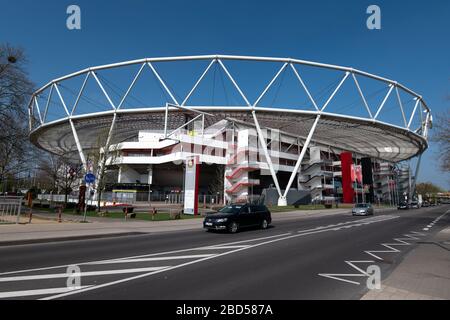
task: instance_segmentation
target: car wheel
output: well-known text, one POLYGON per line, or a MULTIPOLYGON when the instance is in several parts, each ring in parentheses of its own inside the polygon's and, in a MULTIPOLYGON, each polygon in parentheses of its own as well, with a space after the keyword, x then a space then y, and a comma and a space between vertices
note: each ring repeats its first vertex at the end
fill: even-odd
POLYGON ((239 228, 238 224, 236 222, 232 222, 228 227, 228 231, 231 233, 237 233, 239 228))
POLYGON ((266 219, 263 219, 261 223, 261 229, 267 229, 268 227, 268 223, 266 219))

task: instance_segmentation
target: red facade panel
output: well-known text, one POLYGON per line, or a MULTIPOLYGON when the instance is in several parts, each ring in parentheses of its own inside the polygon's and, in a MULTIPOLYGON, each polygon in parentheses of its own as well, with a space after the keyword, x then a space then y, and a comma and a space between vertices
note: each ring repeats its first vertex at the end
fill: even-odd
POLYGON ((344 152, 340 154, 341 161, 342 179, 343 199, 343 203, 353 203, 354 192, 352 180, 352 153, 350 152, 344 152))

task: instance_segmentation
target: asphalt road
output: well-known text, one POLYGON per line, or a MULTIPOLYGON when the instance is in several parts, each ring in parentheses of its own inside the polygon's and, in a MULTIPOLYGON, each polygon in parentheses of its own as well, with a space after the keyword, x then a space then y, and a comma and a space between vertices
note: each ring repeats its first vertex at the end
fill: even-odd
POLYGON ((448 225, 450 220, 449 205, 404 211, 392 211, 376 214, 372 217, 353 217, 349 214, 275 221, 269 230, 253 229, 236 234, 212 233, 199 230, 133 236, 0 247, 0 299, 221 299, 358 299, 367 292, 367 266, 374 265, 380 267, 382 279, 386 278, 418 241, 424 241, 448 225), (426 228, 432 222, 432 228, 426 228), (81 278, 76 275, 81 271, 81 278))

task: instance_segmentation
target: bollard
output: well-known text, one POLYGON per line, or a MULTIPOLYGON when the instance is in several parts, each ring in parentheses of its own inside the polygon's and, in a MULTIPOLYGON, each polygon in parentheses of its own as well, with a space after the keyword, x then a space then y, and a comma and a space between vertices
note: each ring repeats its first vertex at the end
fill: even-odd
POLYGON ((128 207, 125 207, 125 211, 124 209, 125 215, 125 220, 127 220, 128 212, 128 207))
POLYGON ((61 207, 58 207, 58 223, 61 223, 62 221, 62 212, 61 207))
POLYGON ((155 216, 157 213, 157 211, 155 207, 153 207, 152 210, 152 220, 154 220, 155 216))
POLYGON ((27 223, 31 224, 32 220, 32 208, 30 208, 29 215, 29 222, 27 223))

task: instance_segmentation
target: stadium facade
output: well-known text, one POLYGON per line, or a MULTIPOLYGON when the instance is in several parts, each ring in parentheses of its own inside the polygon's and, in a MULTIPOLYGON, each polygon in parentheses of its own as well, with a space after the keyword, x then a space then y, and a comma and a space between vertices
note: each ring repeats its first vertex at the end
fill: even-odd
POLYGON ((36 92, 30 104, 30 138, 37 146, 55 154, 70 153, 84 165, 85 170, 99 174, 99 170, 89 165, 88 152, 99 149, 105 160, 108 176, 113 177, 109 188, 145 193, 151 191, 152 197, 179 194, 182 201, 186 195, 186 186, 194 180, 194 198, 200 201, 204 196, 217 196, 218 201, 245 202, 257 199, 266 203, 282 205, 336 200, 346 203, 361 201, 372 202, 390 202, 406 194, 409 199, 414 188, 414 177, 419 170, 421 154, 428 148, 427 137, 433 121, 430 110, 420 95, 395 81, 351 68, 292 59, 213 55, 186 57, 152 58, 90 68, 52 81, 36 92), (190 100, 215 66, 222 74, 243 104, 189 104, 190 100), (280 66, 256 95, 255 102, 251 103, 248 95, 226 64, 234 62, 261 64, 270 63, 280 66), (165 78, 158 70, 158 65, 194 61, 204 61, 206 68, 193 77, 192 86, 180 100, 169 83, 177 80, 165 78), (297 83, 297 89, 307 97, 310 108, 299 106, 265 106, 262 101, 288 71, 297 83), (167 96, 166 103, 149 103, 132 108, 124 108, 125 103, 144 72, 149 72, 167 96), (302 69, 306 67, 334 72, 339 78, 320 101, 304 79, 302 69), (115 102, 106 79, 100 76, 101 72, 131 66, 139 67, 136 73, 115 102), (104 110, 77 114, 81 104, 89 101, 85 91, 88 81, 93 82, 98 90, 96 94, 105 97, 104 110), (341 113, 331 107, 341 92, 350 85, 360 99, 346 112, 341 113), (63 83, 78 78, 82 80, 70 105, 62 92, 63 83), (364 92, 362 80, 376 83, 382 87, 380 100, 373 102, 373 95, 364 92), (408 166, 406 182, 405 171, 397 165, 418 156, 414 174, 408 166), (61 112, 53 119, 47 118, 51 107, 61 112), (197 169, 193 176, 186 175, 187 168, 194 165, 197 169), (390 122, 397 117, 401 120, 397 123, 390 122), (395 107, 387 107, 389 101, 395 107))

